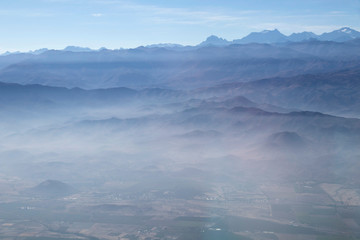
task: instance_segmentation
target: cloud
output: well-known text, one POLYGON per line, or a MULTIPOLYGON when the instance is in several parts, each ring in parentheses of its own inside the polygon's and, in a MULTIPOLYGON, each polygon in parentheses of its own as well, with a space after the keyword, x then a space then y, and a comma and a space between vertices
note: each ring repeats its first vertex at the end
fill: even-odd
POLYGON ((119 0, 92 0, 98 4, 109 5, 113 5, 114 15, 118 14, 131 13, 138 16, 146 21, 150 21, 156 24, 162 24, 166 23, 171 24, 189 24, 193 25, 198 24, 198 25, 209 24, 221 24, 238 23, 242 21, 252 14, 258 11, 238 11, 231 14, 223 12, 220 10, 197 10, 185 8, 163 7, 152 5, 131 3, 127 1, 119 0))
POLYGON ((344 11, 331 11, 327 14, 333 15, 337 15, 340 16, 347 15, 344 11))
POLYGON ((91 15, 91 16, 96 17, 101 17, 104 15, 101 13, 94 13, 92 14, 91 15))

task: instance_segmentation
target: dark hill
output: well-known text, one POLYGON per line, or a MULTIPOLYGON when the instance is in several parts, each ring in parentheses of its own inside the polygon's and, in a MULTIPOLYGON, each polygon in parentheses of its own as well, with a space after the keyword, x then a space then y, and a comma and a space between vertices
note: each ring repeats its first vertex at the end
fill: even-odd
POLYGON ((305 147, 306 143, 301 136, 299 136, 296 132, 292 132, 284 131, 285 132, 280 132, 272 134, 268 139, 268 143, 269 145, 277 148, 292 149, 300 149, 305 147))
POLYGON ((77 192, 74 188, 67 184, 60 181, 54 180, 47 180, 30 189, 27 192, 33 195, 44 197, 62 197, 67 196, 73 194, 77 192))

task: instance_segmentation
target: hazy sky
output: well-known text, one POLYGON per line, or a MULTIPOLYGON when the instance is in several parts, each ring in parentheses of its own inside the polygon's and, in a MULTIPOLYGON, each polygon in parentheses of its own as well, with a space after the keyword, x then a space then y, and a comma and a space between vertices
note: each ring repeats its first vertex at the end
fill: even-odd
POLYGON ((2 0, 0 4, 0 27, 1 31, 0 44, 0 52, 44 48, 42 47, 60 49, 68 45, 87 46, 93 48, 99 48, 103 46, 109 48, 134 47, 156 43, 176 43, 194 45, 202 41, 208 36, 214 34, 229 40, 241 38, 251 32, 277 28, 286 35, 293 32, 310 31, 321 33, 348 26, 360 31, 360 0, 235 0, 99 0, 2 0))

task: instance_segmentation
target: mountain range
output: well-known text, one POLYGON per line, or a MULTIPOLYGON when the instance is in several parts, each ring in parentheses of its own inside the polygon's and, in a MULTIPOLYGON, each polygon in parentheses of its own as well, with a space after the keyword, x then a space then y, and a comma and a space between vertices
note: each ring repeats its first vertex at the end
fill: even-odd
POLYGON ((350 68, 339 71, 315 74, 306 74, 295 76, 268 78, 246 82, 233 82, 186 90, 176 90, 156 88, 134 89, 122 87, 115 88, 87 90, 76 88, 53 87, 38 85, 22 85, 11 83, 0 83, 0 106, 4 109, 10 109, 29 106, 33 108, 48 109, 55 107, 96 106, 110 106, 144 101, 148 103, 171 102, 179 102, 194 98, 202 100, 199 104, 192 102, 181 104, 185 105, 207 107, 235 107, 240 105, 245 107, 256 108, 277 112, 288 112, 292 110, 306 110, 323 112, 343 116, 351 116, 356 117, 360 116, 360 99, 359 95, 360 87, 360 67, 350 68))
POLYGON ((70 88, 78 87, 88 89, 126 87, 139 89, 146 88, 166 88, 187 90, 208 87, 225 83, 240 82, 246 82, 263 79, 279 77, 293 77, 306 74, 318 74, 339 71, 346 69, 355 68, 360 65, 360 39, 344 42, 318 41, 290 42, 271 44, 250 43, 246 44, 237 44, 222 46, 207 46, 195 48, 182 48, 142 47, 134 49, 110 50, 105 49, 98 51, 82 52, 50 50, 37 55, 31 54, 14 54, 0 57, 0 82, 27 84, 37 84, 70 88))
POLYGON ((284 35, 278 29, 272 30, 265 30, 261 32, 255 32, 251 33, 243 38, 230 41, 213 35, 209 37, 203 42, 199 46, 209 46, 207 45, 221 46, 233 44, 261 43, 276 43, 291 42, 314 41, 326 41, 343 42, 352 40, 360 37, 360 32, 357 31, 348 27, 344 27, 337 30, 319 35, 311 32, 294 33, 288 36, 284 35))
MULTIPOLYGON (((312 32, 293 33, 287 36, 281 33, 278 29, 270 30, 266 30, 259 32, 253 32, 240 39, 235 39, 231 41, 225 39, 214 35, 209 36, 206 40, 195 46, 184 46, 180 44, 172 43, 165 43, 153 44, 145 46, 147 48, 181 49, 180 50, 196 48, 207 46, 225 46, 233 44, 263 43, 269 44, 291 42, 316 41, 323 41, 344 42, 360 38, 360 32, 348 27, 342 27, 340 29, 318 35, 312 32)), ((96 52, 108 50, 107 48, 103 47, 99 49, 93 49, 86 47, 72 46, 68 46, 59 51, 70 52, 96 52)), ((38 55, 48 51, 51 51, 55 49, 44 48, 26 52, 29 54, 38 55)), ((18 52, 6 52, 0 55, 1 56, 25 54, 22 52, 16 51, 18 52)))
POLYGON ((356 116, 360 113, 360 98, 358 97, 360 89, 360 68, 352 68, 339 71, 319 74, 312 74, 300 75, 295 77, 281 78, 269 78, 243 83, 233 83, 217 85, 211 88, 205 88, 198 91, 208 95, 217 96, 221 96, 225 95, 230 96, 244 96, 256 102, 266 103, 271 104, 285 108, 302 109, 332 113, 339 115, 356 116))

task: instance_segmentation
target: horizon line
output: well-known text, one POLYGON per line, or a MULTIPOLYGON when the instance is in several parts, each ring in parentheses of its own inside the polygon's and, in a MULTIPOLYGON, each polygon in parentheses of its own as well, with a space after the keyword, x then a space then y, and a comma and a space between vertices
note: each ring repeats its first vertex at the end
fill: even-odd
POLYGON ((85 49, 90 52, 90 51, 113 50, 120 50, 135 49, 143 47, 150 47, 156 45, 177 45, 180 47, 195 47, 199 45, 207 39, 212 36, 222 39, 226 41, 231 42, 236 40, 240 40, 248 36, 253 33, 261 33, 267 31, 278 31, 282 34, 287 37, 289 37, 294 34, 299 34, 307 32, 308 33, 312 33, 316 35, 316 36, 320 36, 326 33, 329 33, 343 29, 348 28, 355 31, 359 32, 360 30, 354 29, 356 28, 345 26, 347 27, 343 27, 336 29, 335 29, 329 32, 324 32, 320 34, 317 34, 311 31, 295 32, 288 35, 284 34, 277 28, 273 28, 272 30, 268 29, 265 29, 261 31, 255 32, 251 32, 244 36, 240 38, 236 38, 231 40, 227 40, 226 38, 219 37, 218 35, 212 34, 207 37, 201 42, 195 45, 185 45, 178 43, 163 42, 144 45, 140 45, 136 47, 122 48, 124 47, 114 48, 108 48, 104 46, 97 48, 98 49, 85 46, 73 45, 68 45, 63 48, 47 48, 47 47, 35 49, 30 49, 26 51, 21 51, 17 50, 13 51, 9 50, 0 51, 0 56, 4 56, 14 54, 27 54, 25 53, 31 54, 41 50, 48 51, 64 51, 65 49, 70 47, 81 48, 85 49))

